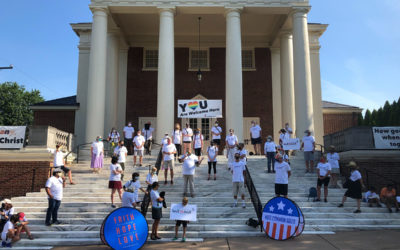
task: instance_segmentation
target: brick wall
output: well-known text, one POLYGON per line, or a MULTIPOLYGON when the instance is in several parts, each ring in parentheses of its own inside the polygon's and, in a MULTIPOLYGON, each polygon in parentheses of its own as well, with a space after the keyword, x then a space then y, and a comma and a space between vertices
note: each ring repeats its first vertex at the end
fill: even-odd
POLYGON ((26 195, 26 193, 34 191, 35 192, 39 192, 42 187, 43 189, 48 178, 51 161, 0 161, 0 197, 4 198, 8 198, 18 196, 22 196, 26 195), (33 177, 35 179, 33 184, 33 177), (34 189, 32 191, 32 184, 34 189))
POLYGON ((75 117, 75 111, 73 110, 66 110, 68 111, 62 110, 56 111, 36 110, 38 111, 34 111, 34 124, 32 125, 39 125, 52 126, 60 130, 71 133, 74 133, 75 117))
POLYGON ((355 112, 351 113, 339 113, 331 114, 333 113, 323 114, 324 124, 324 135, 325 135, 337 132, 354 126, 358 126, 358 113, 355 112))

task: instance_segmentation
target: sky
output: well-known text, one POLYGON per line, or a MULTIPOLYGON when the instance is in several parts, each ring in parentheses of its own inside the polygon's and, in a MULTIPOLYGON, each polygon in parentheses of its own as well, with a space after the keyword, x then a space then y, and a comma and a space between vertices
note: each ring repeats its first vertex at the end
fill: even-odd
MULTIPOLYGON (((312 8, 308 16, 309 22, 329 24, 328 29, 320 40, 322 46, 320 51, 321 69, 322 93, 323 100, 336 102, 360 107, 364 109, 376 109, 383 105, 386 100, 393 101, 400 97, 400 84, 398 74, 400 70, 400 20, 397 15, 400 11, 400 0, 310 0, 312 8)), ((71 28, 69 23, 84 22, 90 22, 92 18, 88 5, 90 0, 0 0, 0 22, 1 26, 0 53, 0 66, 14 65, 14 70, 0 70, 0 83, 7 81, 15 81, 25 86, 28 90, 38 89, 46 100, 75 95, 78 65, 78 38, 71 28)))

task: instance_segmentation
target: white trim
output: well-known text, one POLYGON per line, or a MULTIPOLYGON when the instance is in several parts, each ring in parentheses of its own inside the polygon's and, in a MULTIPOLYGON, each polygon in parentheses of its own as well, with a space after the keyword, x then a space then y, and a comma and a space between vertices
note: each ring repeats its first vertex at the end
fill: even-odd
MULTIPOLYGON (((207 53, 207 68, 202 68, 199 70, 204 71, 210 71, 210 58, 209 47, 205 48, 206 47, 202 47, 201 46, 200 51, 206 51, 207 53)), ((196 71, 199 69, 197 68, 193 68, 191 64, 192 55, 192 51, 196 51, 200 50, 198 48, 190 47, 189 48, 189 66, 188 71, 196 71)))
POLYGON ((334 114, 347 113, 345 114, 352 113, 361 113, 362 111, 362 109, 354 108, 323 108, 323 114, 334 114))
POLYGON ((158 53, 158 48, 154 47, 144 47, 143 50, 143 56, 142 61, 143 59, 143 64, 142 71, 158 71, 158 57, 157 60, 157 67, 146 67, 146 51, 148 50, 157 51, 157 55, 158 53))
POLYGON ((79 108, 79 106, 74 106, 70 105, 72 106, 30 106, 29 108, 34 111, 39 110, 47 110, 51 111, 64 110, 78 110, 79 108))

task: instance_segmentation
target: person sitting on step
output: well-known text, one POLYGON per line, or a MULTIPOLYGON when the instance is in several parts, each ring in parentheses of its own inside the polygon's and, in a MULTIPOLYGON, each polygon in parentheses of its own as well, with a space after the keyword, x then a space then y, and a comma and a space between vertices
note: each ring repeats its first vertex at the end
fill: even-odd
POLYGON ((17 214, 19 219, 17 223, 15 224, 16 226, 16 234, 19 238, 21 233, 26 232, 28 239, 33 240, 34 238, 32 235, 28 226, 29 222, 26 218, 25 214, 22 212, 21 212, 17 214))
POLYGON ((365 194, 365 201, 368 203, 369 207, 372 207, 374 203, 375 205, 376 203, 377 207, 382 207, 382 206, 379 201, 379 196, 376 192, 376 188, 375 187, 371 187, 365 194))
POLYGON ((385 204, 389 212, 392 213, 392 211, 391 207, 393 206, 396 208, 396 212, 399 212, 399 207, 398 203, 396 199, 396 191, 394 188, 393 184, 388 184, 387 187, 382 188, 380 195, 381 202, 385 204))
POLYGON ((16 234, 17 230, 15 227, 18 222, 19 218, 17 214, 11 216, 4 226, 1 235, 2 243, 2 247, 6 247, 10 248, 12 247, 12 243, 14 243, 20 240, 20 239, 19 235, 16 234))

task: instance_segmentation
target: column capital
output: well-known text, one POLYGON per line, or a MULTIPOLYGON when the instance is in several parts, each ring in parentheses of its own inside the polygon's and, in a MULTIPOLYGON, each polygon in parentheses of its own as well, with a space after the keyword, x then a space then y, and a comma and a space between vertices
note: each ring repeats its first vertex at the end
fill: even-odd
POLYGON ((98 6, 94 7, 90 7, 90 9, 93 15, 100 15, 107 16, 109 13, 109 11, 107 7, 101 7, 98 6))
POLYGON ((225 9, 224 16, 227 17, 228 15, 231 16, 235 16, 240 17, 241 12, 243 11, 243 7, 225 7, 225 9))
POLYGON ((170 6, 165 6, 161 7, 162 6, 158 7, 157 6, 158 12, 161 15, 168 14, 172 14, 174 16, 176 13, 176 7, 170 6))
POLYGON ((292 18, 307 17, 308 12, 309 12, 311 7, 295 7, 291 9, 290 15, 294 17, 292 18))
POLYGON ((292 31, 290 30, 282 30, 279 34, 280 37, 283 38, 290 39, 292 36, 292 31))

